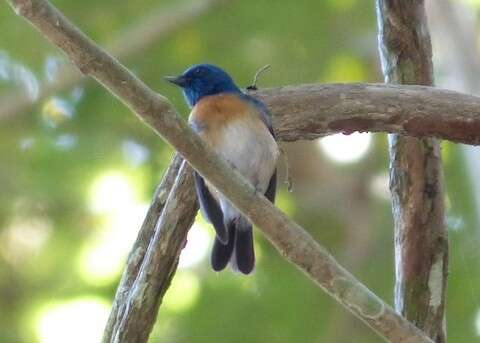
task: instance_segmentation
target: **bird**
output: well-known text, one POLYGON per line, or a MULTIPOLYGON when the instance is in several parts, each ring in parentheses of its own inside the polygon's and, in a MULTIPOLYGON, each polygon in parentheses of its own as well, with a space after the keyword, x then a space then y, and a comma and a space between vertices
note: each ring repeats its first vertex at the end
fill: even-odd
MULTIPOLYGON (((166 76, 166 80, 181 88, 186 102, 190 108, 189 125, 207 145, 223 158, 271 202, 275 201, 277 177, 277 163, 280 150, 276 142, 269 111, 264 103, 241 90, 226 71, 215 65, 209 64, 198 64, 190 67, 178 76, 166 76)), ((214 228, 216 234, 211 253, 210 262, 214 271, 222 271, 229 263, 233 270, 248 275, 254 270, 255 263, 252 224, 228 199, 198 173, 194 171, 195 188, 202 215, 214 228)))

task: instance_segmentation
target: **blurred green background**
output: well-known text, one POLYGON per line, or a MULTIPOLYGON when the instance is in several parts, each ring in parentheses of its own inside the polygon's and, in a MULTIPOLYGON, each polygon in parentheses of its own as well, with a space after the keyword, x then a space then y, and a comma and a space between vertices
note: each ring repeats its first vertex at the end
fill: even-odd
MULTIPOLYGON (((172 149, 133 116, 119 101, 91 81, 60 92, 39 101, 31 110, 0 119, 0 342, 99 342, 128 250, 137 233, 155 187, 172 156, 172 149)), ((185 117, 189 114, 180 92, 162 81, 162 76, 178 73, 191 64, 210 61, 227 69, 242 88, 250 84, 256 69, 268 63, 272 67, 260 80, 259 87, 326 82, 382 82, 376 44, 375 1, 351 0, 247 1, 231 0, 160 38, 123 62, 150 86, 169 97, 185 117)), ((209 270, 208 257, 213 231, 199 217, 190 233, 178 272, 161 308, 150 342, 382 342, 379 338, 309 281, 303 274, 284 261, 260 233, 256 232, 257 267, 254 275, 246 278, 228 271, 217 274, 209 270)), ((291 194, 281 185, 277 205, 304 227, 336 256, 341 263, 387 302, 392 303, 394 278, 392 221, 388 189, 388 156, 386 135, 355 134, 348 136, 333 136, 318 141, 283 144, 289 160, 294 186, 291 194)), ((478 153, 467 153, 461 146, 445 142, 441 144, 445 167, 447 216, 451 244, 447 318, 449 339, 453 342, 477 342, 480 335, 480 278, 478 177, 473 166, 480 161, 478 153)), ((65 58, 0 0, 0 101, 6 101, 2 95, 14 91, 34 99, 45 86, 61 78, 65 58)), ((175 1, 56 0, 55 5, 99 43, 108 43, 161 8, 170 10, 175 1)), ((440 34, 433 28, 437 84, 449 87, 448 81, 459 78, 442 57, 436 38, 440 34)), ((478 13, 478 1, 456 2, 468 10, 474 21, 478 13)), ((121 43, 126 49, 131 41, 121 43)))

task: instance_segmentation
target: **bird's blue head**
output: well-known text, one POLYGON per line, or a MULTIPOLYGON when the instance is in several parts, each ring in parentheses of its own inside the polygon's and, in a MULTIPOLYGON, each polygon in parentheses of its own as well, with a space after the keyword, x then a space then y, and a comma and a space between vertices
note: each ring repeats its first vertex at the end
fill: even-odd
POLYGON ((223 93, 241 92, 232 79, 224 70, 214 65, 208 64, 201 64, 197 65, 194 65, 189 68, 180 75, 179 76, 167 77, 164 79, 182 88, 186 100, 189 106, 192 107, 203 97, 216 94, 223 93))

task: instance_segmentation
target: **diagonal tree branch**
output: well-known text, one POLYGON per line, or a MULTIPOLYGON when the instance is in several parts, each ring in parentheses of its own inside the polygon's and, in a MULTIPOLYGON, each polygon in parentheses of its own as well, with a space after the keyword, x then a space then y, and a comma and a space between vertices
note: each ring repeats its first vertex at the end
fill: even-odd
MULTIPOLYGON (((176 199, 185 199, 185 194, 193 194, 189 183, 178 181, 173 192, 172 189, 183 162, 181 156, 177 154, 164 175, 162 181, 157 188, 150 206, 130 253, 121 279, 119 283, 107 325, 104 332, 104 342, 113 342, 119 331, 134 331, 119 325, 124 315, 130 292, 144 262, 149 248, 155 250, 157 246, 150 246, 151 240, 155 235, 163 234, 162 240, 167 248, 162 250, 162 258, 159 262, 164 270, 175 269, 176 261, 173 257, 178 256, 181 249, 171 241, 175 239, 182 241, 186 239, 186 235, 191 223, 190 218, 194 218, 197 211, 196 200, 188 198, 182 202, 183 215, 186 220, 178 222, 176 228, 170 225, 172 214, 163 220, 162 224, 158 224, 160 217, 166 215, 165 207, 168 199, 172 202, 176 199), (173 228, 176 232, 168 232, 173 228)), ((166 289, 169 285, 171 276, 161 273, 157 276, 157 283, 166 289)), ((154 268, 153 264, 142 268, 154 268)), ((154 320, 156 312, 150 315, 154 320)), ((145 329, 145 325, 141 324, 142 329, 145 329)), ((151 328, 144 331, 151 332, 151 328)))
MULTIPOLYGON (((443 173, 441 163, 440 148, 437 140, 425 138, 420 139, 391 134, 389 138, 390 150, 390 185, 395 226, 395 263, 396 273, 395 296, 395 309, 421 328, 436 342, 446 342, 445 306, 448 266, 448 245, 444 214, 443 173)), ((395 83, 433 85, 432 51, 423 0, 377 0, 377 8, 379 31, 379 43, 382 67, 386 82, 395 83)))
MULTIPOLYGON (((182 27, 189 22, 222 4, 232 0, 203 0, 199 1, 183 1, 167 8, 163 5, 157 9, 153 9, 151 14, 141 20, 141 22, 126 31, 121 33, 108 44, 106 50, 115 56, 123 60, 139 54, 154 43, 171 34, 182 27)), ((32 108, 35 104, 44 100, 57 93, 68 89, 85 80, 82 75, 72 65, 68 64, 63 66, 54 82, 45 82, 40 87, 40 95, 34 100, 21 91, 13 91, 0 95, 0 120, 7 119, 15 116, 32 108)))
POLYGON ((191 167, 184 161, 181 166, 177 177, 160 217, 140 267, 128 288, 129 291, 123 299, 116 299, 115 303, 120 306, 112 311, 105 332, 103 342, 146 342, 155 322, 157 312, 164 295, 177 268, 179 254, 186 242, 187 233, 193 222, 198 209, 196 194, 193 190, 193 175, 191 167))
MULTIPOLYGON (((99 48, 87 37, 75 27, 57 10, 45 0, 8 0, 16 12, 25 17, 50 40, 64 51, 80 70, 94 77, 121 100, 184 156, 192 166, 204 176, 255 224, 259 226, 264 234, 289 261, 295 264, 327 292, 385 338, 392 340, 407 342, 430 342, 428 338, 414 326, 399 315, 336 262, 333 257, 299 226, 288 218, 250 185, 242 176, 208 148, 204 142, 179 117, 165 98, 151 90, 123 66, 99 48)), ((139 306, 142 304, 134 301, 131 306, 139 306)))

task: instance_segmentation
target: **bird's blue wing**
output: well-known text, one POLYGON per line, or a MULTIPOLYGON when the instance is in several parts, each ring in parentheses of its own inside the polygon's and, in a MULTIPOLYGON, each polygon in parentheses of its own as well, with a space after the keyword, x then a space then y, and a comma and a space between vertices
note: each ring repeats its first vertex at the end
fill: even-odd
POLYGON ((196 172, 194 172, 195 187, 200 206, 202 213, 210 223, 214 226, 216 233, 217 237, 221 243, 226 244, 228 243, 228 233, 224 223, 222 210, 208 189, 203 178, 196 172))
POLYGON ((258 111, 259 116, 262 121, 266 126, 273 137, 275 138, 271 117, 271 115, 268 109, 265 104, 261 101, 247 94, 242 93, 241 98, 251 103, 258 111))
POLYGON ((271 178, 267 189, 264 195, 272 204, 275 202, 276 191, 277 179, 277 171, 276 168, 271 178))
MULTIPOLYGON (((247 94, 242 94, 242 98, 247 101, 251 103, 258 111, 259 116, 263 123, 265 124, 273 138, 275 139, 275 136, 271 119, 271 115, 264 103, 257 99, 247 94)), ((277 176, 277 171, 276 168, 271 178, 267 189, 264 195, 268 199, 274 204, 276 194, 277 176)))

